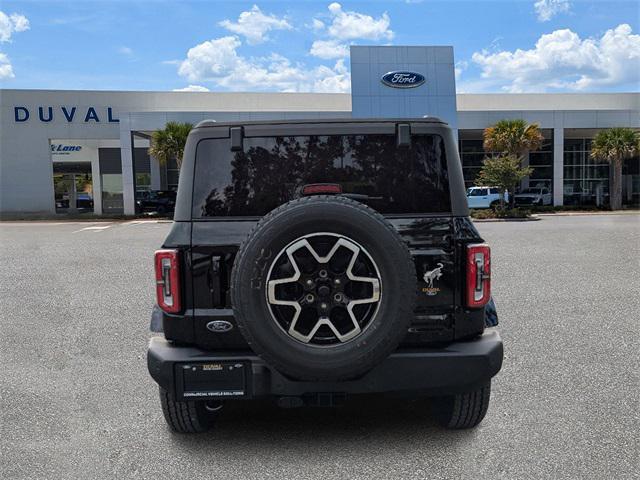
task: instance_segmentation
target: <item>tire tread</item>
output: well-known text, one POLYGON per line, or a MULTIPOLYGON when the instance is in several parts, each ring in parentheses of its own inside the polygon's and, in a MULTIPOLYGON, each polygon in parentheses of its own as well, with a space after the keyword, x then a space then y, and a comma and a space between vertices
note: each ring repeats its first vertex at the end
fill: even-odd
POLYGON ((171 430, 177 433, 201 433, 210 429, 212 421, 215 415, 210 412, 206 412, 198 408, 196 401, 177 401, 172 399, 166 390, 160 388, 159 392, 163 414, 166 421, 171 430))
POLYGON ((437 408, 439 422, 447 428, 456 429, 463 429, 472 428, 478 425, 484 418, 488 409, 490 398, 490 382, 475 391, 462 393, 436 399, 435 402, 437 408))

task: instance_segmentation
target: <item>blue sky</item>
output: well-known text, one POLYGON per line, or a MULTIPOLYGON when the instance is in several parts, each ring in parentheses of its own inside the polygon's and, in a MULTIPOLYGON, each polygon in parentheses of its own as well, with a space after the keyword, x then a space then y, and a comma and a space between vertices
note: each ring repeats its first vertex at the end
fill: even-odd
POLYGON ((458 92, 599 92, 640 90, 640 18, 638 1, 523 0, 517 1, 457 1, 413 0, 352 2, 302 1, 293 2, 143 1, 3 1, 0 5, 0 85, 4 88, 138 90, 284 91, 346 92, 349 88, 348 44, 454 45, 458 92))

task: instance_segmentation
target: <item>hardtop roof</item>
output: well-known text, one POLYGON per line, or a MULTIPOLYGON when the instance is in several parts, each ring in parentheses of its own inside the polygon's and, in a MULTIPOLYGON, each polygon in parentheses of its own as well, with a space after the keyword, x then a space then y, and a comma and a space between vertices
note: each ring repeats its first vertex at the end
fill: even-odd
POLYGON ((316 119, 291 119, 269 120, 236 121, 226 122, 218 122, 212 119, 204 120, 200 121, 194 128, 225 127, 232 127, 257 125, 310 124, 353 124, 382 123, 426 123, 448 125, 446 122, 436 117, 430 117, 408 118, 352 118, 316 119))

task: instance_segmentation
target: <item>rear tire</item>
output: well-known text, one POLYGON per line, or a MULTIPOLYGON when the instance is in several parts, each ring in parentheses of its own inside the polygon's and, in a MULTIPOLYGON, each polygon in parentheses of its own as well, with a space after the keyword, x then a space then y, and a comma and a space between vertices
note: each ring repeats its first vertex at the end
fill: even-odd
POLYGON ((160 388, 159 391, 161 404, 164 417, 171 430, 177 433, 202 433, 208 431, 213 425, 220 413, 223 405, 219 402, 210 402, 202 400, 194 401, 177 401, 171 398, 166 390, 160 388))
POLYGON ((492 203, 491 201, 490 208, 494 210, 495 210, 499 207, 500 203, 499 201, 493 201, 492 203))
POLYGON ((434 398, 432 402, 433 409, 437 420, 442 426, 452 429, 463 429, 472 428, 476 426, 482 421, 486 414, 489 405, 490 395, 490 382, 484 386, 477 390, 470 392, 443 397, 434 398))

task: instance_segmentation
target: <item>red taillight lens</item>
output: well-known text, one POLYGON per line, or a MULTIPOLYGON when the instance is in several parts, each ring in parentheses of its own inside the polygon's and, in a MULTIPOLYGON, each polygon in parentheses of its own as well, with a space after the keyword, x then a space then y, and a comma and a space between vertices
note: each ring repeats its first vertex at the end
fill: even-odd
POLYGON ((309 195, 326 194, 342 194, 342 188, 340 184, 308 184, 303 186, 302 193, 303 196, 309 195))
POLYGON ((490 268, 490 249, 488 245, 484 244, 471 244, 466 246, 466 260, 467 264, 466 279, 466 305, 471 308, 478 308, 483 306, 488 303, 491 297, 490 268))
POLYGON ((177 250, 159 250, 155 252, 155 270, 156 284, 157 302, 160 308, 169 313, 174 313, 179 312, 181 308, 180 289, 179 260, 179 254, 177 250))

